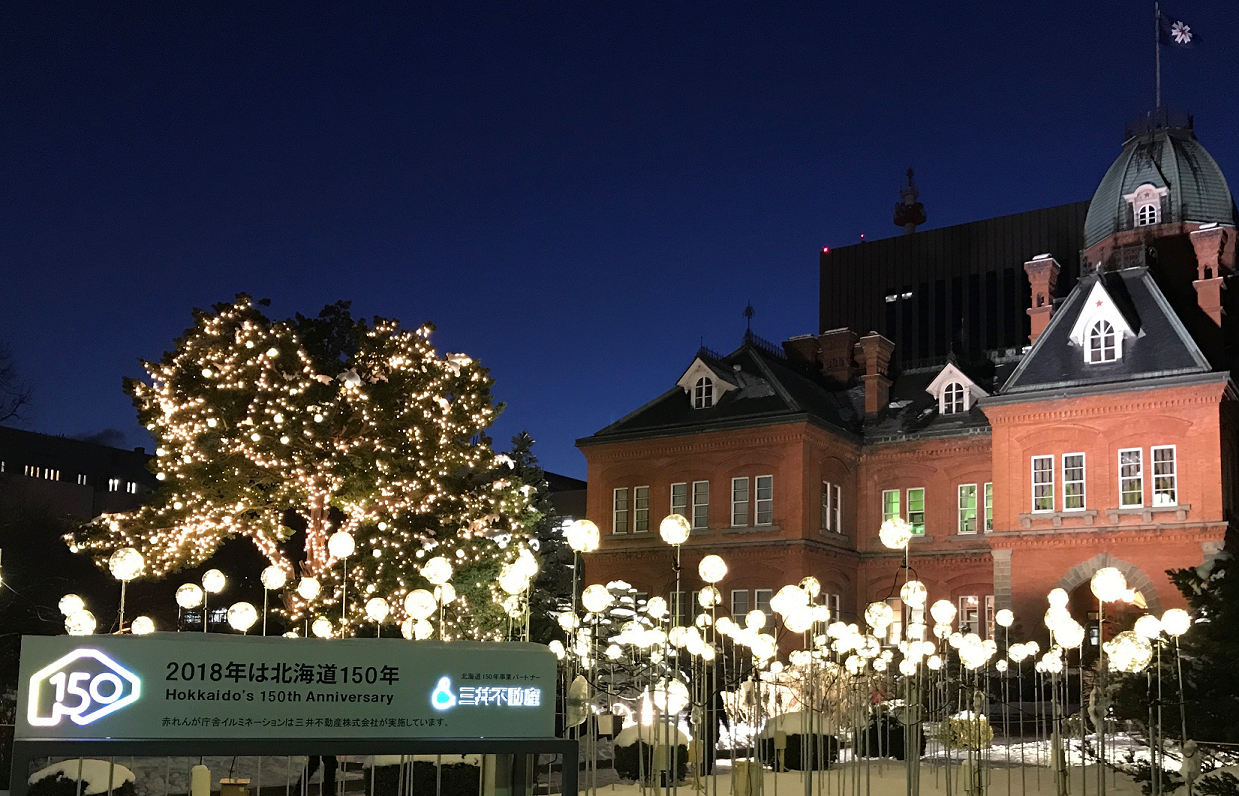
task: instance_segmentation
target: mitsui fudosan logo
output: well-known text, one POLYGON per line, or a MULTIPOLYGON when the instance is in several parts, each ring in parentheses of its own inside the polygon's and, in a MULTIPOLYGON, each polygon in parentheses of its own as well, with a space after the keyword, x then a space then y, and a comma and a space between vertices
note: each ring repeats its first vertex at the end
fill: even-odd
POLYGON ((141 690, 141 681, 137 676, 99 650, 82 648, 68 654, 33 675, 30 680, 27 720, 31 726, 57 726, 66 718, 80 726, 85 726, 138 700, 141 690))

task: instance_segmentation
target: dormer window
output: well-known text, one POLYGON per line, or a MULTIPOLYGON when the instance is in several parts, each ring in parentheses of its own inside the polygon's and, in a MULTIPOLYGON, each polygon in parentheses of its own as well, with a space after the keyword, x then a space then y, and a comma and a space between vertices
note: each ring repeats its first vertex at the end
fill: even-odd
POLYGON ((943 389, 940 410, 942 415, 966 412, 968 391, 958 382, 951 382, 943 389))
POLYGON ((1168 189, 1147 183, 1139 186, 1130 194, 1124 195, 1124 200, 1127 202, 1133 225, 1139 227, 1156 225, 1161 223, 1161 211, 1163 202, 1168 195, 1168 189))
POLYGON ((714 390, 713 380, 707 377, 702 377, 696 381, 693 391, 693 405, 694 409, 702 409, 712 407, 714 400, 713 394, 714 390))
POLYGON ((1139 206, 1136 211, 1135 218, 1136 227, 1154 225, 1159 223, 1160 209, 1157 205, 1149 203, 1139 206))
POLYGON ((1087 337, 1086 359, 1088 363, 1093 364, 1112 362, 1118 358, 1117 338, 1114 327, 1105 319, 1096 321, 1090 328, 1087 337))

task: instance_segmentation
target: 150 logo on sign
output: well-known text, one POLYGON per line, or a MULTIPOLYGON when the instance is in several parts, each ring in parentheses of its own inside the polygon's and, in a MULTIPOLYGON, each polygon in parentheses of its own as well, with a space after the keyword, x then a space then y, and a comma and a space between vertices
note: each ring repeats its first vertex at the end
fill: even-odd
POLYGON ((83 726, 135 702, 140 697, 141 683, 139 678, 99 650, 83 648, 74 651, 34 674, 30 680, 27 720, 32 726, 56 726, 66 716, 77 725, 83 726))

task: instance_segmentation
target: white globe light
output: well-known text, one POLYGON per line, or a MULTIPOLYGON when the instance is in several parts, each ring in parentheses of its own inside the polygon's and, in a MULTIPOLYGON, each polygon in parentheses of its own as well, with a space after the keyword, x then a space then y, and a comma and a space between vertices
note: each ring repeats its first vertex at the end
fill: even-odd
POLYGON ((939 600, 932 605, 930 609, 931 616, 938 625, 948 625, 952 623, 956 615, 957 610, 954 604, 948 600, 939 600))
POLYGON ((137 635, 147 635, 155 632, 155 625, 152 619, 148 616, 143 615, 137 617, 131 622, 130 627, 132 634, 137 635))
POLYGON ((275 591, 284 587, 287 581, 287 573, 281 567, 274 565, 270 565, 263 570, 260 577, 261 582, 264 588, 269 591, 275 591))
POLYGON ((342 530, 334 533, 328 538, 328 549, 331 555, 338 559, 346 558, 352 555, 356 549, 355 541, 352 535, 346 531, 342 530))
POLYGON ((525 578, 523 574, 512 567, 504 567, 500 574, 498 581, 500 588, 506 593, 514 596, 523 593, 529 584, 529 580, 525 578))
POLYGON ((437 556, 427 561, 420 569, 422 576, 433 585, 441 585, 449 581, 453 574, 453 569, 451 564, 448 559, 442 556, 437 556))
POLYGON ((196 608, 202 605, 204 596, 203 588, 193 583, 185 583, 176 590, 175 597, 176 601, 179 607, 183 609, 191 609, 196 608))
POLYGON ((301 598, 307 601, 312 601, 320 594, 321 586, 317 578, 310 576, 306 576, 301 578, 297 586, 296 591, 301 598))
POLYGON ((411 618, 407 618, 401 623, 400 627, 401 633, 404 638, 408 640, 413 640, 414 636, 414 625, 415 621, 411 618))
POLYGON ((1005 673, 1008 669, 1008 662, 1004 659, 1000 659, 995 663, 995 667, 997 671, 1001 673, 1005 673))
POLYGON ((886 628, 893 622, 894 614, 892 607, 887 602, 875 601, 866 608, 865 615, 865 620, 871 627, 880 632, 886 628))
POLYGON ((585 588, 582 593, 581 600, 583 606, 592 613, 601 613, 606 610, 612 605, 613 597, 606 587, 598 584, 594 584, 585 588))
POLYGON ((682 545, 689 538, 691 531, 691 526, 687 518, 679 514, 670 514, 663 518, 660 524, 659 531, 661 537, 665 542, 674 546, 682 545))
POLYGON ((913 534, 911 524, 901 518, 897 517, 884 521, 879 530, 879 538, 886 548, 901 550, 906 548, 913 534))
POLYGON ((652 700, 658 709, 672 714, 676 714, 683 710, 691 701, 687 687, 677 679, 668 683, 660 683, 653 689, 652 700))
POLYGON ((936 654, 931 656, 927 659, 926 664, 931 671, 937 671, 941 669, 942 665, 942 659, 936 654))
MULTIPOLYGON (((721 604, 722 600, 722 596, 718 589, 711 585, 705 587, 698 592, 698 601, 702 608, 712 608, 721 604)), ((702 613, 702 617, 708 618, 708 615, 702 613)))
POLYGON ((1113 567, 1103 567, 1095 572, 1090 581, 1090 587, 1093 594, 1102 602, 1114 602, 1122 599, 1127 590, 1127 585, 1125 577, 1121 571, 1113 567))
POLYGON ((568 525, 565 531, 565 537, 571 549, 579 553, 585 553, 592 552, 598 549, 600 542, 600 533, 596 524, 588 520, 576 520, 568 525))
POLYGON ((434 592, 434 597, 440 604, 445 605, 452 603, 457 598, 457 593, 453 585, 449 582, 435 587, 434 592))
POLYGON ((1190 616, 1184 609, 1173 608, 1166 611, 1161 618, 1161 627, 1170 637, 1177 638, 1187 632, 1191 625, 1192 620, 1190 616))
POLYGON ((1085 632, 1083 626, 1072 619, 1059 626, 1055 631, 1055 640, 1063 647, 1069 649, 1075 649, 1080 647, 1083 643, 1085 632))
POLYGON ((96 619, 92 612, 86 609, 81 609, 66 618, 65 623, 66 632, 70 635, 80 636, 93 634, 96 627, 96 619))
POLYGON ((324 639, 331 638, 333 633, 331 622, 326 617, 318 616, 311 625, 311 629, 315 636, 324 639))
POLYGON ((202 577, 202 586, 209 594, 217 594, 222 591, 225 585, 226 581, 225 575, 218 569, 211 569, 204 573, 202 577))
POLYGON ((1054 588, 1048 595, 1048 602, 1051 607, 1065 608, 1069 601, 1069 595, 1063 588, 1054 588))
POLYGON ((140 575, 144 568, 144 558, 139 551, 131 547, 124 547, 115 551, 109 559, 108 566, 111 573, 116 579, 125 582, 132 580, 140 575))
POLYGON ((765 613, 760 610, 754 609, 746 614, 745 619, 745 627, 750 630, 759 630, 765 627, 767 620, 765 613))
POLYGON ((415 640, 425 640, 431 638, 434 632, 434 628, 432 624, 425 620, 420 620, 415 623, 413 627, 414 636, 415 640))
POLYGON ((1013 624, 1014 616, 1012 611, 1004 608, 996 612, 995 619, 996 623, 1001 627, 1008 628, 1013 624))
POLYGON ((63 596, 58 603, 58 607, 61 613, 67 617, 84 609, 85 605, 83 600, 78 595, 70 593, 63 596))
POLYGON ((414 620, 425 620, 434 614, 437 608, 436 600, 430 592, 424 589, 417 589, 409 592, 404 601, 405 613, 414 620))
POLYGON ((698 568, 698 572, 703 581, 710 584, 715 584, 721 581, 726 576, 728 569, 724 560, 718 555, 711 554, 704 557, 699 563, 698 568))
POLYGON ((646 605, 646 612, 651 618, 658 619, 665 617, 668 613, 668 608, 667 601, 658 595, 649 599, 646 605))
POLYGON ((901 587, 900 594, 902 600, 914 609, 920 609, 925 606, 927 599, 927 590, 922 582, 915 580, 910 580, 901 587))
POLYGON ((815 600, 821 593, 821 583, 815 576, 807 576, 799 582, 799 587, 809 596, 810 600, 815 600))
POLYGON ((786 615, 800 608, 808 605, 809 599, 808 595, 796 585, 785 585, 770 599, 770 607, 772 611, 781 615, 786 615))
POLYGON ((248 602, 240 601, 232 605, 227 612, 227 621, 232 628, 244 633, 257 622, 258 613, 254 606, 248 602))
POLYGON ((1160 637, 1162 628, 1161 623, 1158 618, 1152 615, 1147 614, 1138 618, 1134 625, 1135 632, 1143 638, 1150 641, 1154 640, 1160 637))
POLYGON ((812 608, 805 606, 801 606, 787 613, 784 618, 784 622, 789 631, 796 633, 805 633, 811 628, 814 622, 814 616, 812 608))
POLYGON ((1152 648, 1148 641, 1133 631, 1122 631, 1113 639, 1102 644, 1109 661, 1109 666, 1113 670, 1130 673, 1142 671, 1152 660, 1153 652, 1152 648))
POLYGON ((384 622, 390 613, 390 606, 387 600, 381 597, 377 597, 369 599, 365 606, 366 617, 375 623, 380 624, 384 622))

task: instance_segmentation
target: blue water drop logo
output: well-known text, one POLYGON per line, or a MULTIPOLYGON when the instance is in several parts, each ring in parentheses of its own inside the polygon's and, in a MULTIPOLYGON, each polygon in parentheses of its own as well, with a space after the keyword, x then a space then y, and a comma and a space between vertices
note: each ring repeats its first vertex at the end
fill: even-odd
POLYGON ((457 702, 456 696, 452 693, 450 678, 446 676, 440 678, 435 689, 432 693, 431 698, 432 705, 435 709, 440 711, 449 709, 455 706, 457 702))

